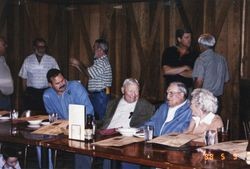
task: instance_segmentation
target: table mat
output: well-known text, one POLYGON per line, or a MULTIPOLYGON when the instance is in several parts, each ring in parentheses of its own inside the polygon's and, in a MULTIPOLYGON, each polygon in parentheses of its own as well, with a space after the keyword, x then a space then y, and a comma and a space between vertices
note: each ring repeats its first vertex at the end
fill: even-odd
POLYGON ((139 138, 131 136, 132 137, 124 136, 117 136, 115 137, 114 137, 107 139, 92 143, 92 144, 96 145, 105 146, 113 146, 117 147, 127 145, 132 143, 144 141, 144 138, 139 138))
POLYGON ((163 135, 155 138, 147 142, 152 143, 153 143, 165 145, 173 147, 179 147, 185 144, 194 139, 197 139, 199 136, 191 134, 172 134, 168 135, 163 135))
POLYGON ((38 120, 44 120, 48 119, 48 115, 36 115, 34 116, 27 117, 23 117, 16 119, 14 120, 16 121, 23 121, 38 120))
POLYGON ((0 116, 1 116, 11 113, 8 111, 3 111, 5 110, 1 111, 0 112, 0 116))
POLYGON ((44 126, 43 126, 40 128, 32 132, 34 134, 38 134, 53 135, 58 135, 64 133, 68 126, 68 121, 66 120, 58 120, 48 125, 44 126))
POLYGON ((241 159, 245 160, 246 156, 246 148, 248 144, 248 141, 246 140, 232 140, 234 141, 223 142, 208 146, 204 147, 201 148, 204 149, 209 149, 216 150, 220 150, 228 152, 234 156, 236 156, 241 159))

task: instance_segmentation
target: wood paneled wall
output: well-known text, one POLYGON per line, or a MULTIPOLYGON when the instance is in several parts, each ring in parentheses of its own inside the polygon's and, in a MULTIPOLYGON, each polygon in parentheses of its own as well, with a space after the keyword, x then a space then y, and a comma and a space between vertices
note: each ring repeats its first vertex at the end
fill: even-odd
MULTIPOLYGON (((113 70, 113 81, 112 92, 113 96, 119 96, 121 84, 126 77, 133 77, 139 79, 141 86, 141 95, 147 99, 156 101, 164 99, 163 82, 163 78, 161 72, 161 55, 165 47, 175 43, 175 29, 186 26, 193 30, 194 43, 196 42, 199 35, 204 32, 209 32, 215 35, 217 39, 216 51, 225 56, 228 62, 231 80, 226 86, 223 98, 223 109, 222 116, 225 121, 228 117, 235 127, 232 134, 236 137, 239 126, 239 86, 240 72, 242 20, 243 1, 233 0, 192 0, 184 1, 178 0, 160 1, 147 1, 143 2, 115 4, 107 3, 86 5, 84 4, 72 5, 56 4, 50 3, 50 4, 29 0, 2 0, 0 3, 0 12, 1 16, 0 27, 1 34, 7 37, 9 45, 7 56, 7 60, 11 68, 15 83, 15 91, 14 98, 16 108, 20 105, 20 97, 21 93, 20 82, 17 74, 25 57, 32 52, 32 40, 38 36, 44 37, 48 43, 48 52, 56 58, 61 68, 68 79, 81 79, 85 85, 88 80, 73 68, 68 65, 68 57, 76 57, 82 60, 86 64, 90 65, 92 62, 92 45, 95 39, 101 37, 106 38, 110 44, 110 48, 109 55, 113 70), (122 8, 114 8, 118 5, 122 8)), ((246 12, 247 19, 246 20, 245 39, 244 78, 249 78, 249 43, 250 39, 249 32, 249 19, 250 13, 246 12)), ((247 6, 249 10, 250 2, 246 0, 247 6)))

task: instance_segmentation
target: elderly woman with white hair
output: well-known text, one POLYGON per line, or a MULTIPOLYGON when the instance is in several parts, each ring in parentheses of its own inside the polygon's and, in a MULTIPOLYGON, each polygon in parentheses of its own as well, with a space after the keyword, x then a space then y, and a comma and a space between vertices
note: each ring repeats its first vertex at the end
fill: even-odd
POLYGON ((207 130, 217 130, 217 128, 223 127, 223 123, 221 118, 220 116, 215 114, 217 110, 218 106, 218 102, 216 97, 209 91, 205 89, 198 88, 193 91, 191 95, 192 96, 191 105, 192 113, 193 117, 188 130, 187 132, 189 133, 196 134, 203 134, 207 130))

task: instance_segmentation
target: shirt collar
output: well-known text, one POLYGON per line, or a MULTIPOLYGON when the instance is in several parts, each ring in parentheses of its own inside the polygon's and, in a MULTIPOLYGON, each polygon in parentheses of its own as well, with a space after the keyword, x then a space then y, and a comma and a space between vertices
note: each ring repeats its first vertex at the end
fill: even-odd
POLYGON ((200 124, 201 123, 211 124, 213 119, 215 116, 215 114, 211 112, 209 113, 205 116, 205 117, 200 120, 200 124))
POLYGON ((169 107, 169 109, 176 111, 176 110, 184 105, 187 101, 186 99, 184 102, 178 105, 173 107, 169 107))

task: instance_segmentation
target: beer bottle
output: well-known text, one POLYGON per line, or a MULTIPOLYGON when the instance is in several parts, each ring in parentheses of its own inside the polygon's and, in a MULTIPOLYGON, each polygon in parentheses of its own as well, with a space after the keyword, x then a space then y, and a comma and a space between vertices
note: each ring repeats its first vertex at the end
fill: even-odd
POLYGON ((93 120, 93 116, 90 114, 88 114, 87 117, 87 119, 85 127, 85 141, 88 142, 92 142, 93 140, 93 123, 92 125, 93 120))
POLYGON ((248 133, 248 143, 246 151, 246 163, 249 164, 250 164, 250 133, 248 133))

